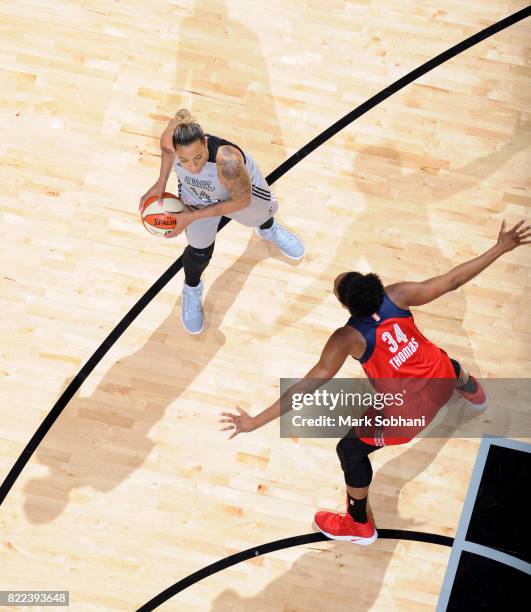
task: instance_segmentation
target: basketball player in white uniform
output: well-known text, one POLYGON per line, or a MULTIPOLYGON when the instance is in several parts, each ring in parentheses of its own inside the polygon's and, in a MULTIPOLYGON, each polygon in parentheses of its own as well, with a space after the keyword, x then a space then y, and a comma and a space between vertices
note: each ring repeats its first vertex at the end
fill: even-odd
POLYGON ((167 239, 173 237, 185 230, 188 244, 183 254, 183 264, 185 276, 181 314, 182 324, 189 333, 196 334, 202 331, 204 323, 201 275, 212 257, 218 224, 223 215, 253 228, 259 236, 274 243, 284 255, 296 261, 304 256, 304 246, 299 238, 275 221, 274 216, 278 208, 278 203, 252 157, 236 145, 215 136, 204 134, 202 129, 192 118, 187 110, 181 109, 168 125, 161 137, 161 168, 159 180, 141 197, 139 209, 152 194, 162 198, 172 166, 177 175, 179 184, 179 196, 189 211, 174 215, 177 227, 166 235, 167 239))

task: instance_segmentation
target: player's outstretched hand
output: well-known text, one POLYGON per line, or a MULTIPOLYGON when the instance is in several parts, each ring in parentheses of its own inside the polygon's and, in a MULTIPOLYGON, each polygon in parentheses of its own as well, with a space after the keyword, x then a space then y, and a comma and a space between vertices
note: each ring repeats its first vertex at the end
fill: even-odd
POLYGON ((229 438, 231 439, 240 433, 253 431, 256 427, 254 418, 238 406, 236 406, 237 414, 226 412, 222 412, 220 415, 227 418, 220 419, 218 423, 228 423, 229 425, 220 429, 220 431, 233 431, 229 438))
POLYGON ((518 246, 531 243, 531 226, 523 220, 519 221, 512 229, 506 231, 506 223, 504 219, 498 237, 497 243, 503 250, 505 252, 512 250, 518 246))
POLYGON ((162 198, 165 191, 165 184, 157 182, 141 197, 138 205, 139 211, 142 211, 145 201, 150 197, 156 195, 158 199, 160 205, 162 206, 162 198))

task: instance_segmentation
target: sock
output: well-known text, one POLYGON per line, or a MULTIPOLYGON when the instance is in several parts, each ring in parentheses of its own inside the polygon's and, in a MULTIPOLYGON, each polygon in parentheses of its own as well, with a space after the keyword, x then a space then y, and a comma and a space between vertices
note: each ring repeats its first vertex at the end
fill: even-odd
POLYGON ((464 391, 472 394, 476 392, 478 388, 476 381, 475 381, 470 375, 466 384, 459 387, 459 389, 464 390, 464 391))
POLYGON ((193 252, 189 246, 186 247, 183 253, 183 266, 185 278, 185 283, 190 287, 197 287, 200 283, 202 274, 208 265, 212 255, 214 245, 212 245, 206 249, 195 249, 193 252))
MULTIPOLYGON (((468 377, 467 382, 463 384, 458 384, 457 388, 461 389, 467 392, 472 394, 476 392, 478 387, 474 379, 464 370, 464 375, 468 377)), ((450 359, 454 369, 457 378, 460 378, 462 369, 459 363, 453 359, 450 359)))
POLYGON ((357 522, 364 523, 368 522, 366 510, 367 497, 360 499, 353 499, 347 492, 348 502, 348 511, 353 520, 357 522))
POLYGON ((263 230, 268 229, 269 229, 273 226, 274 222, 274 217, 272 217, 269 219, 261 225, 258 227, 263 230))

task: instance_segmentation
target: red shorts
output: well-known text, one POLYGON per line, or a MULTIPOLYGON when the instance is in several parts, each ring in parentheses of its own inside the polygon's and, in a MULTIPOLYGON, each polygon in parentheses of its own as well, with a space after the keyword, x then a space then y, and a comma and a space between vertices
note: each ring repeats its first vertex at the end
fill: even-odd
POLYGON ((437 372, 437 377, 428 379, 410 378, 376 379, 372 381, 376 391, 375 398, 379 395, 382 405, 387 397, 393 400, 382 406, 372 405, 362 416, 364 421, 363 425, 355 429, 356 435, 365 443, 375 446, 394 445, 406 443, 410 441, 432 422, 440 410, 448 401, 452 395, 455 388, 456 376, 452 363, 445 353, 437 372))

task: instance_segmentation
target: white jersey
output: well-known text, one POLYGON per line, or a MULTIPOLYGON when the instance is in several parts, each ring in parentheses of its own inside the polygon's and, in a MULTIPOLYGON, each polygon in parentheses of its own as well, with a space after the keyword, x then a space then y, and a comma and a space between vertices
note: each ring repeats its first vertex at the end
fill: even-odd
POLYGON ((271 201, 271 194, 268 188, 264 190, 264 180, 254 160, 239 147, 228 141, 211 135, 207 135, 208 159, 200 173, 193 174, 183 168, 176 157, 174 161, 174 169, 177 175, 179 183, 179 196, 186 205, 192 208, 204 207, 222 202, 230 198, 229 192, 221 182, 218 176, 216 160, 217 151, 220 146, 230 145, 239 150, 243 155, 246 169, 250 176, 252 187, 252 196, 271 201))

